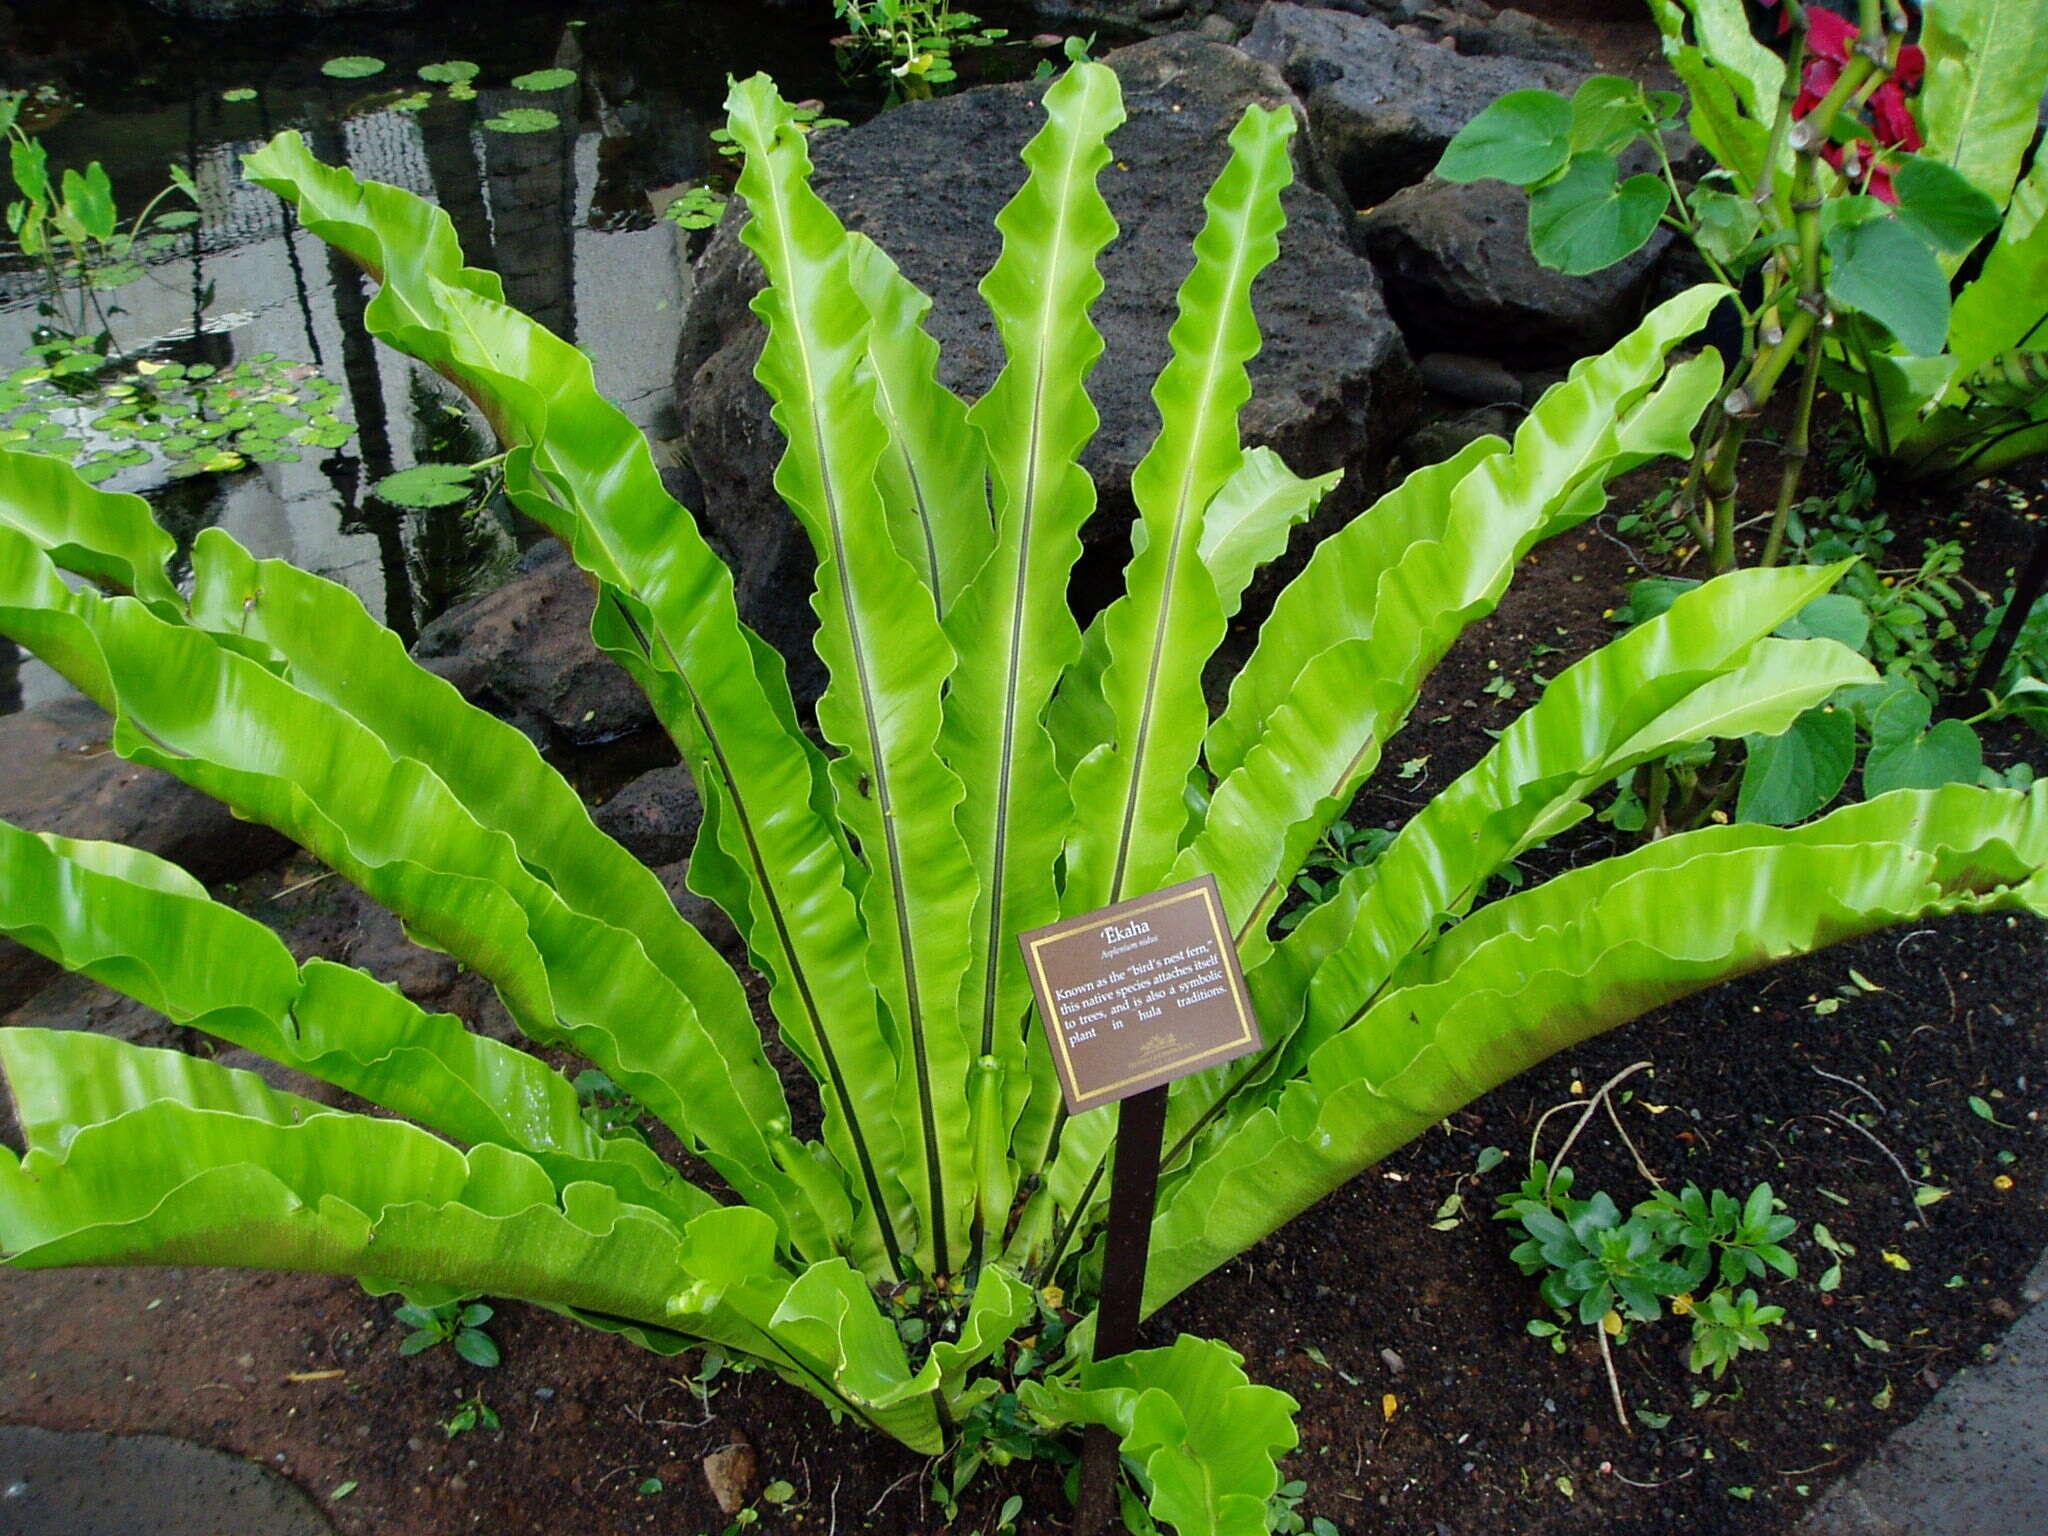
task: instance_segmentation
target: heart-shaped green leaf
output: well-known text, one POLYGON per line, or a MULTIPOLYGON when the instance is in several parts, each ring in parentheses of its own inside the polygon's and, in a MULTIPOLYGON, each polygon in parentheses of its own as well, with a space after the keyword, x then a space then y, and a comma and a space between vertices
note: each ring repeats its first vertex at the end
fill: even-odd
POLYGON ((1530 194, 1529 223, 1531 252, 1545 265, 1571 275, 1584 275, 1604 268, 1639 250, 1650 238, 1669 203, 1669 189, 1656 175, 1642 174, 1620 181, 1613 156, 1591 152, 1574 155, 1562 176, 1530 194))
POLYGON ((1570 154, 1574 112, 1572 104, 1552 91, 1524 90, 1504 94, 1459 131, 1447 148, 1436 169, 1436 175, 1453 182, 1499 179, 1527 187, 1563 168, 1570 154))

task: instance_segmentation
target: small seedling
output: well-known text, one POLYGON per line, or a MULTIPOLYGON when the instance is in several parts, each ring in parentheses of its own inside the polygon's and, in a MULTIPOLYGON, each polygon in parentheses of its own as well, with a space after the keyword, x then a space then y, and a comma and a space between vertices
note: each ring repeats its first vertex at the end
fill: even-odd
POLYGON ((574 1086, 586 1122, 601 1136, 631 1136, 644 1141, 645 1137, 637 1123, 645 1113, 644 1107, 600 1069, 586 1069, 574 1078, 574 1086))
POLYGON ((482 1303, 450 1302, 431 1308, 409 1303, 398 1308, 393 1317, 412 1330, 400 1344, 400 1354, 410 1356, 446 1342, 452 1342, 456 1353, 467 1362, 484 1368, 495 1367, 500 1361, 500 1354, 495 1342, 480 1330, 494 1314, 491 1307, 482 1303))
POLYGON ((1282 1484, 1268 1502, 1268 1529, 1283 1536, 1296 1536, 1300 1533, 1307 1533, 1311 1536, 1338 1536, 1338 1528, 1324 1517, 1304 1517, 1298 1509, 1307 1492, 1307 1483, 1300 1479, 1292 1479, 1282 1484))
POLYGON ((1296 888, 1304 900, 1280 916, 1279 927, 1290 931, 1318 906, 1333 897, 1346 874, 1371 864, 1392 843, 1394 834, 1383 827, 1355 826, 1349 821, 1341 819, 1333 823, 1304 860, 1303 872, 1297 879, 1296 888))
POLYGON ((452 1439, 478 1427, 496 1429, 502 1427, 498 1414, 486 1404, 479 1391, 458 1403, 456 1411, 447 1419, 440 1422, 448 1438, 452 1439))
POLYGON ((1694 1309, 1692 1342, 1688 1358, 1689 1368, 1696 1373, 1708 1370, 1717 1381, 1742 1351, 1765 1351, 1769 1344, 1765 1330, 1785 1317, 1783 1307, 1760 1304, 1754 1290, 1746 1287, 1737 1297, 1724 1288, 1712 1292, 1694 1309))

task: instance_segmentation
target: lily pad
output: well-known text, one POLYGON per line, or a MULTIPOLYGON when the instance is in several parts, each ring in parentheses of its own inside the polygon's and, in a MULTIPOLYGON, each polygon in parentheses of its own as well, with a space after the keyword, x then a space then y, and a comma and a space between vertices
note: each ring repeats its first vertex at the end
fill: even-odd
POLYGON ((530 92, 543 92, 561 89, 575 83, 578 77, 576 71, 564 68, 552 68, 521 74, 510 82, 515 89, 530 92))
POLYGON ((420 79, 437 84, 452 84, 469 81, 476 77, 480 68, 476 63, 465 60, 449 60, 421 66, 417 72, 420 79))
POLYGON ((381 73, 386 67, 383 60, 368 56, 342 56, 326 60, 321 67, 322 74, 339 79, 356 79, 367 78, 381 73))
POLYGON ((437 463, 426 463, 382 478, 373 485, 373 492, 379 499, 400 507, 423 509, 454 505, 468 500, 472 492, 472 471, 468 465, 437 463))
POLYGON ((221 93, 221 100, 228 102, 241 102, 255 99, 258 93, 254 88, 246 87, 236 87, 225 90, 221 93))
POLYGON ((483 121, 483 127, 494 131, 513 134, 544 132, 558 127, 561 119, 553 112, 543 108, 513 107, 483 121))

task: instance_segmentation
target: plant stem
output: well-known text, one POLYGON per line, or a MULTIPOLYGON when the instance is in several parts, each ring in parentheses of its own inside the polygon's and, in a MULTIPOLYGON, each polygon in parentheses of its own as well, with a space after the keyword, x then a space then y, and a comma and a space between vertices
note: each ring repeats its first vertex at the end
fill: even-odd
POLYGON ((1614 1407, 1623 1432, 1632 1438, 1633 1431, 1627 1420, 1624 1402, 1608 1339, 1605 1323, 1597 1326, 1595 1330, 1607 1375, 1614 1407))
POLYGON ((1810 453, 1811 421, 1817 390, 1823 344, 1816 333, 1808 341, 1792 433, 1782 451, 1783 460, 1777 500, 1760 564, 1765 567, 1776 566, 1781 555, 1789 514, 1810 453))

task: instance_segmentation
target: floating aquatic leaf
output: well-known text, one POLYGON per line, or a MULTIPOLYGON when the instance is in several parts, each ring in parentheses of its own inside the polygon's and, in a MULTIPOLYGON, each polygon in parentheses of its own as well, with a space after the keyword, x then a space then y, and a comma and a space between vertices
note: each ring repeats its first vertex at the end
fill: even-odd
POLYGON ((514 77, 510 84, 516 89, 529 92, 544 92, 560 89, 575 83, 578 77, 576 71, 564 68, 550 68, 531 72, 514 77))
POLYGON ((467 82, 475 78, 479 72, 479 67, 476 63, 465 60, 450 60, 422 65, 417 72, 420 78, 431 83, 452 85, 467 82))
POLYGON ((541 108, 513 107, 484 120, 483 126, 491 130, 506 133, 530 133, 546 131, 558 126, 560 120, 554 112, 541 108))
POLYGON ((430 92, 417 91, 402 95, 390 103, 390 110, 401 112, 417 112, 423 110, 432 103, 433 97, 430 92))
POLYGON ((376 482, 372 491, 379 499, 398 506, 421 509, 452 505, 468 500, 472 489, 472 471, 467 465, 428 463, 387 476, 376 482))
POLYGON ((370 77, 382 72, 386 66, 383 60, 368 56, 342 56, 326 60, 321 67, 322 74, 339 79, 357 79, 370 77))
POLYGON ((255 89, 248 87, 236 87, 225 90, 221 93, 221 100, 228 102, 241 102, 255 99, 258 93, 255 89))

